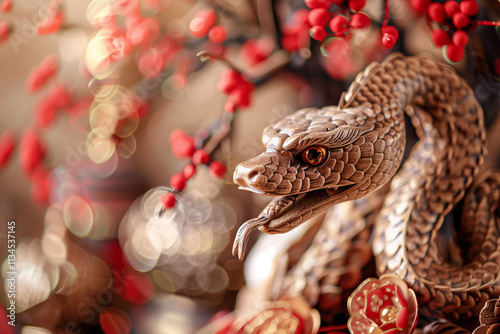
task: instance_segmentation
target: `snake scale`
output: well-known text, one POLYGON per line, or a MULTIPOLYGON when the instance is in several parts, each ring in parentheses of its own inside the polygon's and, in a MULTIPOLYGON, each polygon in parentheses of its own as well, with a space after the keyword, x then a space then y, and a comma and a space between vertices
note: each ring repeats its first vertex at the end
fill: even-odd
POLYGON ((500 194, 500 175, 492 172, 477 178, 486 153, 486 135, 482 109, 469 86, 454 70, 426 55, 407 57, 393 53, 381 63, 373 63, 358 75, 337 106, 301 109, 265 129, 262 138, 267 151, 238 165, 233 180, 243 189, 275 197, 258 217, 245 222, 238 231, 232 250, 242 259, 250 233, 256 229, 268 233, 285 233, 330 207, 335 213, 326 218, 313 243, 286 277, 282 289, 282 295, 302 295, 326 317, 335 313, 346 298, 345 293, 362 279, 364 266, 374 258, 377 274, 391 273, 406 281, 417 294, 421 312, 435 318, 446 318, 453 321, 476 317, 486 300, 500 295, 500 244, 497 207, 500 194), (419 139, 402 165, 406 140, 404 111, 411 119, 419 139), (462 216, 459 222, 450 221, 450 210, 463 199, 462 216), (458 231, 458 242, 449 241, 453 231, 458 231))

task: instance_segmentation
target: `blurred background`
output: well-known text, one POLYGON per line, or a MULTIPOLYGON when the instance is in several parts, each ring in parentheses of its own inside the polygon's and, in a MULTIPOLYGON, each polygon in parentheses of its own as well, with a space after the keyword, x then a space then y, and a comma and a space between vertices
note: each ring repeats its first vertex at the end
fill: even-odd
MULTIPOLYGON (((460 29, 466 32, 467 42, 451 54, 434 35, 437 29, 452 37, 454 30, 444 23, 433 22, 427 11, 430 1, 378 0, 361 1, 356 11, 341 1, 326 1, 331 17, 339 13, 352 20, 358 11, 371 21, 336 33, 323 19, 311 19, 312 0, 215 0, 211 1, 161 0, 3 0, 0 15, 0 254, 5 289, 1 290, 0 333, 194 333, 219 312, 234 310, 237 294, 247 282, 269 274, 272 268, 254 266, 244 270, 245 263, 230 254, 236 229, 246 220, 259 214, 270 199, 236 189, 231 177, 236 164, 262 152, 261 129, 299 108, 335 104, 358 72, 372 61, 379 61, 395 50, 410 55, 425 52, 451 64, 470 83, 485 111, 486 123, 495 144, 499 101, 500 47, 498 26, 474 25, 478 21, 498 22, 500 5, 496 0, 478 0, 479 8, 460 29), (8 232, 15 234, 16 304, 16 327, 6 324, 8 311, 8 232), (394 44, 383 41, 385 25, 397 28, 394 44), (326 36, 314 29, 318 22, 326 26, 326 36), (9 229, 8 221, 15 221, 15 229, 9 229)), ((489 166, 497 165, 498 146, 490 146, 489 166)))

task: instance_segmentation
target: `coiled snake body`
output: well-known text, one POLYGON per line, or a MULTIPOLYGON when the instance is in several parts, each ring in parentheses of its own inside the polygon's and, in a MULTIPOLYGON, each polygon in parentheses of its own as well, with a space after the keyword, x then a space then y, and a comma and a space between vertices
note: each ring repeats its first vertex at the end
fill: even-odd
POLYGON ((335 249, 358 238, 359 234, 375 225, 371 239, 378 273, 392 273, 406 281, 417 293, 419 305, 431 315, 453 319, 475 317, 486 300, 500 294, 498 279, 500 271, 500 241, 496 213, 499 196, 500 176, 491 172, 479 182, 475 180, 485 156, 486 138, 482 110, 469 86, 452 69, 428 56, 405 57, 391 54, 382 64, 372 63, 355 81, 342 97, 338 106, 302 109, 266 129, 263 136, 266 152, 237 166, 233 179, 242 188, 266 195, 283 196, 272 201, 257 218, 248 221, 239 228, 233 250, 243 256, 249 233, 256 229, 269 233, 285 233, 333 205, 351 200, 349 208, 364 208, 365 213, 347 212, 325 223, 311 246, 285 280, 283 294, 303 294, 313 304, 320 302, 323 294, 336 292, 326 288, 340 281, 334 277, 347 273, 335 266, 335 249), (462 248, 461 255, 454 251, 453 243, 448 241, 452 224, 446 223, 446 215, 461 200, 472 184, 472 189, 464 200, 462 222, 458 227, 462 248), (410 116, 420 139, 397 174, 403 157, 406 138, 404 116, 405 108, 410 116), (379 190, 390 181, 390 188, 379 190), (376 215, 365 210, 377 209, 376 215))

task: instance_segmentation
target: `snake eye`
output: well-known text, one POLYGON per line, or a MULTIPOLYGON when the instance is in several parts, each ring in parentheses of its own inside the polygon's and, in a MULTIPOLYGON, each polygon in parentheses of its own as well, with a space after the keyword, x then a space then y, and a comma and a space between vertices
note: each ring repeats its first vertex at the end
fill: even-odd
POLYGON ((326 148, 319 146, 311 146, 302 152, 301 157, 304 162, 310 165, 315 166, 321 165, 324 162, 328 159, 328 152, 326 148))

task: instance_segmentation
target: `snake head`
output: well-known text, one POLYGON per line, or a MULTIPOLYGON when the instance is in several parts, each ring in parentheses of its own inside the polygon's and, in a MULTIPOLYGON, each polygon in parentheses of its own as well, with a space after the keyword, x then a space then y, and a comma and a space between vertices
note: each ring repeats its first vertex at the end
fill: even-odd
POLYGON ((236 167, 233 178, 241 189, 268 196, 283 196, 272 201, 257 218, 250 220, 242 225, 236 237, 233 252, 237 251, 242 258, 249 233, 256 229, 271 234, 287 232, 313 217, 320 212, 337 203, 358 198, 369 192, 376 190, 386 183, 398 168, 404 148, 404 137, 397 133, 392 125, 377 120, 374 112, 361 107, 342 109, 334 106, 320 109, 312 108, 300 110, 264 130, 263 137, 265 152, 256 157, 241 163, 236 167))

